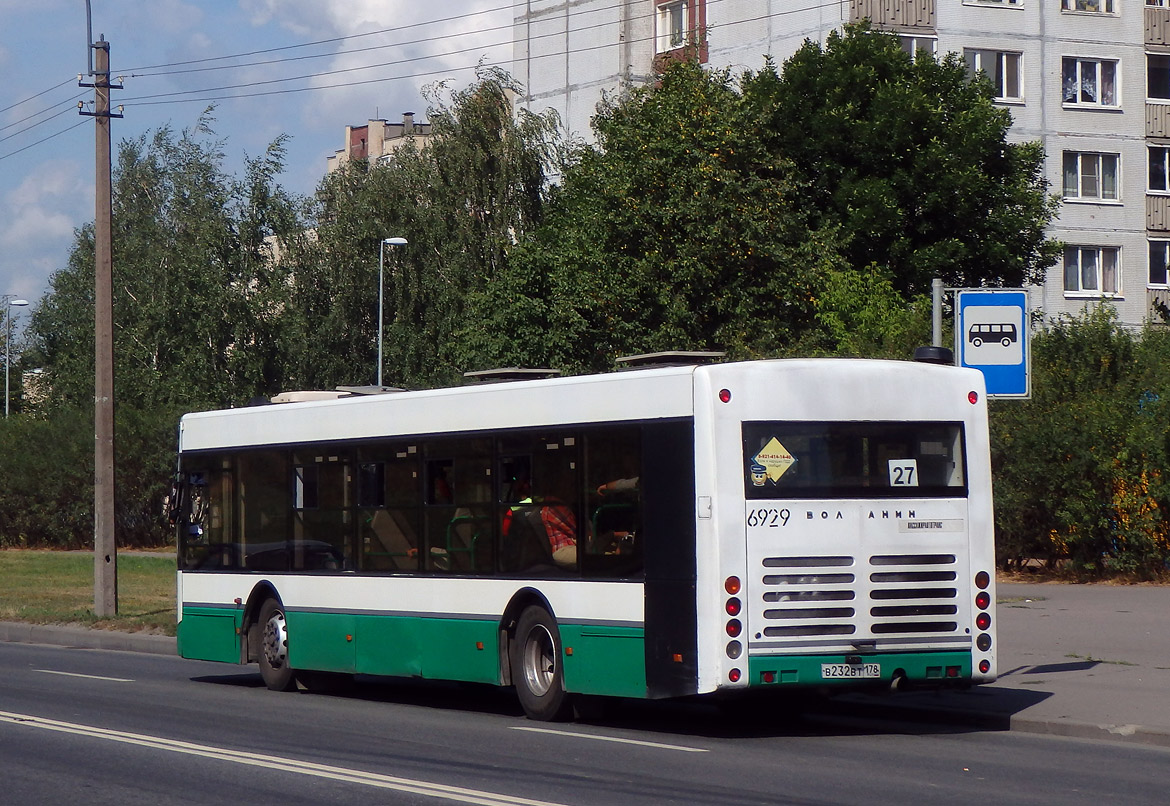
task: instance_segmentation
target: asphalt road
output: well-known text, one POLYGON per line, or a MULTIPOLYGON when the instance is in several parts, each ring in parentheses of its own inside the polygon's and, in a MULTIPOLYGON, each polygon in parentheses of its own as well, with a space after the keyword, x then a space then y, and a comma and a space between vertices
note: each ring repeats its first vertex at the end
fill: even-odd
POLYGON ((967 727, 869 722, 826 715, 736 723, 704 703, 621 703, 599 718, 570 725, 537 724, 523 719, 510 692, 490 688, 365 679, 344 695, 268 692, 253 669, 150 655, 3 643, 0 647, 0 804, 327 804, 331 803, 632 804, 914 804, 918 803, 1149 804, 1163 802, 1170 771, 1170 749, 977 730, 967 727))

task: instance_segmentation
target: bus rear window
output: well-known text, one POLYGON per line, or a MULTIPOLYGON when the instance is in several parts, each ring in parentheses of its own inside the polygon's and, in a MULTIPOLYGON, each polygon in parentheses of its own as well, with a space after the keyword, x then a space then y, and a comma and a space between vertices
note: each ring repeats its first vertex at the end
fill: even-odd
POLYGON ((743 467, 746 499, 800 498, 947 497, 966 496, 963 430, 962 423, 906 422, 744 422, 743 427, 743 467))

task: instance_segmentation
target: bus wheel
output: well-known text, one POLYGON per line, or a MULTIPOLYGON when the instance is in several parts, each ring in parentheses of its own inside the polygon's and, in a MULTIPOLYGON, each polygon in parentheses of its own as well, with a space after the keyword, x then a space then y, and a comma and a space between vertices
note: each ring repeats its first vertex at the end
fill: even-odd
POLYGON ((289 691, 295 688, 296 683, 293 671, 288 662, 288 631, 284 612, 277 600, 269 598, 262 606, 259 619, 261 628, 262 644, 258 663, 261 675, 268 689, 275 691, 289 691))
POLYGON ((558 721, 566 718, 571 712, 569 698, 564 689, 560 635, 555 619, 543 607, 531 606, 524 610, 519 619, 515 637, 511 647, 512 676, 521 705, 528 718, 540 721, 558 721))

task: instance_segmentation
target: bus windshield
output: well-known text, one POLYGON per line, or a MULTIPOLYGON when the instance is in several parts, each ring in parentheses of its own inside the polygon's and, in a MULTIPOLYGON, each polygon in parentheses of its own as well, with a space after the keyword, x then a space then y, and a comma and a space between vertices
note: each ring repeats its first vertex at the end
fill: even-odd
POLYGON ((787 498, 958 497, 966 495, 962 423, 898 422, 744 422, 743 427, 743 455, 745 495, 748 500, 787 498))

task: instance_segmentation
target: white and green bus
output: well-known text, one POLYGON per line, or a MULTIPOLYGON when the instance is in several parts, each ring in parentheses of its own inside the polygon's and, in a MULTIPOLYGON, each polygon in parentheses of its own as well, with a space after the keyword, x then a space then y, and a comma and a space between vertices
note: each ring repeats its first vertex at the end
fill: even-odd
POLYGON ((515 686, 525 713, 536 720, 562 717, 573 694, 650 698, 808 689, 836 691, 865 686, 967 686, 996 679, 993 519, 984 385, 978 371, 913 362, 801 359, 655 367, 603 374, 362 395, 187 414, 180 424, 178 643, 182 657, 258 665, 266 685, 280 690, 322 673, 406 676, 515 686))

